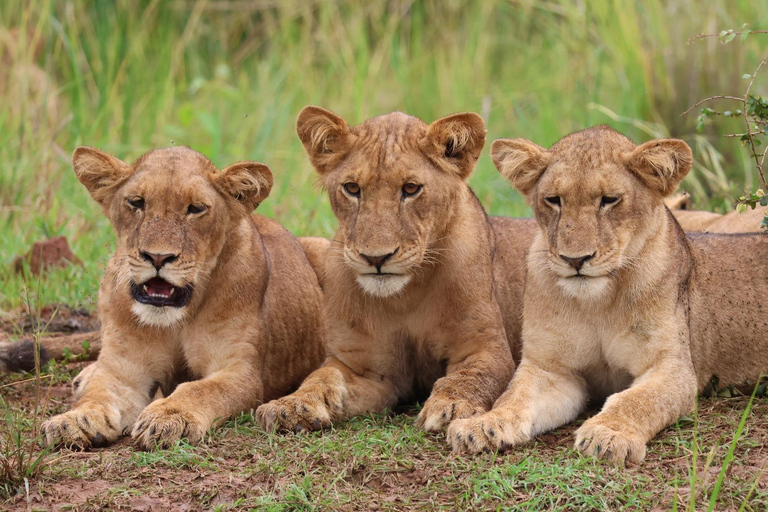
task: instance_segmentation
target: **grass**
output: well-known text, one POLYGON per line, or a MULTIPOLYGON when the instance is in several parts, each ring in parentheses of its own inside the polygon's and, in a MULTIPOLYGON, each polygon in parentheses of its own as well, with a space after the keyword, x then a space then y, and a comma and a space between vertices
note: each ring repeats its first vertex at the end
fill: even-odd
MULTIPOLYGON (((193 447, 181 442, 161 452, 136 452, 126 441, 106 449, 83 453, 63 451, 28 488, 4 501, 7 507, 47 508, 68 502, 73 510, 182 506, 219 510, 242 509, 275 510, 391 510, 423 508, 441 510, 509 509, 515 507, 554 510, 672 509, 705 509, 713 502, 716 510, 726 509, 763 510, 768 494, 764 468, 768 443, 768 402, 744 397, 725 399, 700 399, 697 415, 684 418, 651 441, 645 462, 639 466, 620 467, 586 458, 572 449, 574 431, 582 420, 541 437, 507 454, 486 454, 468 458, 450 453, 443 435, 428 435, 414 425, 418 407, 406 408, 392 413, 361 416, 325 432, 281 435, 263 432, 246 413, 213 431, 201 446, 193 447), (692 469, 690 456, 697 451, 703 455, 692 469), (741 424, 743 411, 749 410, 750 420, 741 424)), ((32 382, 0 389, 7 401, 23 416, 28 405, 18 397, 32 393, 32 382)), ((54 391, 49 415, 67 407, 68 400, 54 391)))
MULTIPOLYGON (((289 0, 276 2, 122 0, 103 1, 7 0, 0 10, 0 303, 0 322, 25 308, 25 282, 11 270, 13 260, 41 239, 64 234, 83 265, 49 271, 26 299, 37 306, 62 304, 93 310, 98 283, 115 241, 108 222, 74 177, 68 158, 79 144, 93 145, 130 162, 151 148, 186 144, 204 153, 221 167, 242 159, 265 161, 275 172, 275 188, 259 211, 280 221, 297 235, 331 235, 337 226, 294 131, 295 116, 306 103, 329 107, 353 123, 398 109, 430 121, 456 111, 478 111, 487 122, 489 139, 524 136, 546 147, 571 131, 607 122, 640 142, 653 137, 680 136, 692 145, 697 163, 684 184, 699 206, 723 210, 756 181, 746 151, 719 135, 737 130, 737 121, 724 121, 695 133, 696 116, 679 117, 688 106, 710 95, 743 92, 742 74, 753 70, 765 49, 759 37, 722 46, 714 39, 685 44, 692 35, 750 24, 751 29, 768 28, 768 12, 748 0, 608 0, 592 2, 393 0, 367 3, 289 0)), ((527 507, 552 509, 705 508, 763 509, 768 496, 765 472, 766 400, 755 399, 747 416, 747 399, 702 400, 697 418, 685 418, 653 440, 646 463, 638 468, 618 468, 584 459, 570 449, 572 425, 507 455, 464 458, 448 453, 443 438, 426 435, 413 426, 414 411, 358 418, 327 433, 283 437, 260 432, 248 414, 230 422, 197 448, 182 443, 165 452, 140 453, 125 445, 86 454, 66 452, 37 463, 32 419, 63 411, 68 405, 68 382, 81 362, 51 367, 51 399, 38 409, 40 378, 0 376, 4 421, 0 438, 16 439, 25 458, 5 487, 9 507, 47 508, 69 502, 72 509, 164 507, 181 502, 218 510, 253 508, 272 510, 436 508, 457 509, 527 507)), ((530 214, 519 195, 498 175, 485 152, 470 182, 490 214, 519 216, 530 214)), ((765 95, 765 82, 756 82, 754 92, 765 95)))
MULTIPOLYGON (((306 103, 332 108, 353 123, 397 109, 430 120, 461 110, 479 111, 487 121, 489 141, 499 137, 525 137, 547 146, 569 132, 605 122, 642 141, 654 136, 682 136, 696 149, 697 167, 685 183, 699 205, 731 209, 735 196, 755 184, 747 154, 734 141, 718 137, 735 127, 729 122, 718 123, 702 135, 695 132, 696 117, 679 118, 685 108, 708 95, 742 91, 742 74, 753 69, 763 49, 759 37, 725 46, 712 39, 685 45, 697 33, 750 24, 754 28, 768 26, 768 14, 747 0, 717 1, 607 0, 587 3, 522 1, 455 2, 394 0, 367 3, 311 1, 253 2, 189 0, 180 2, 136 1, 62 3, 51 0, 10 0, 0 12, 0 60, 7 64, 0 73, 0 92, 7 107, 0 115, 0 308, 20 307, 21 282, 9 264, 39 239, 64 234, 85 265, 49 273, 42 289, 42 301, 94 307, 96 286, 115 241, 107 221, 72 174, 69 157, 78 144, 97 146, 130 162, 151 148, 185 144, 201 151, 221 167, 243 158, 267 162, 276 174, 276 186, 259 211, 278 219, 295 234, 332 235, 336 224, 294 131, 295 116, 306 103)), ((497 173, 486 154, 470 182, 490 213, 517 216, 530 213, 520 197, 497 173)))

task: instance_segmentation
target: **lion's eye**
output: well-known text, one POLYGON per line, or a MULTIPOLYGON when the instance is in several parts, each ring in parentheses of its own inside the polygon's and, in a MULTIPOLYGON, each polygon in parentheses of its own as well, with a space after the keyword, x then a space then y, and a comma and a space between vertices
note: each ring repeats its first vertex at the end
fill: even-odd
POLYGON ((603 196, 601 199, 600 207, 602 208, 611 205, 616 204, 620 199, 620 197, 616 196, 603 196))
POLYGON ((193 215, 197 214, 201 214, 207 210, 207 206, 203 204, 190 204, 187 210, 187 214, 193 215))
POLYGON ((557 206, 557 207, 561 206, 561 198, 558 196, 548 196, 550 197, 545 197, 544 200, 545 202, 552 206, 557 206))
POLYGON ((138 210, 144 210, 145 205, 145 201, 143 198, 139 197, 133 197, 127 199, 127 204, 132 208, 138 210))
POLYGON ((344 190, 350 195, 354 197, 358 197, 360 196, 360 192, 361 190, 358 184, 353 182, 348 182, 343 185, 344 190))
POLYGON ((402 189, 404 197, 410 197, 414 196, 419 193, 422 189, 422 185, 420 185, 413 183, 406 183, 402 189))

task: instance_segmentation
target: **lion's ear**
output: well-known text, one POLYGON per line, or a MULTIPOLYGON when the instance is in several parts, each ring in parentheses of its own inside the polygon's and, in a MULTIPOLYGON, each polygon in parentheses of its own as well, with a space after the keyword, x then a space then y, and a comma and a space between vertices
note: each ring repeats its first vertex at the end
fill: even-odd
POLYGON ((86 188, 92 197, 103 206, 107 204, 116 190, 131 174, 131 167, 119 159, 96 148, 81 146, 76 149, 73 155, 72 160, 74 171, 78 179, 86 188))
POLYGON ((522 194, 527 195, 535 185, 549 164, 550 157, 546 149, 530 141, 523 139, 497 139, 491 146, 491 157, 498 171, 518 189, 522 194))
POLYGON ((346 122, 339 116, 328 110, 314 106, 306 106, 300 113, 297 119, 297 134, 309 156, 312 164, 321 175, 331 171, 345 155, 350 145, 351 132, 346 122))
POLYGON ((254 211, 269 194, 273 185, 273 174, 268 166, 259 162, 245 161, 233 164, 227 167, 215 176, 214 182, 222 192, 243 204, 249 212, 254 211))
POLYGON ((679 184, 691 169, 693 159, 691 149, 684 141, 677 139, 660 139, 647 142, 624 154, 623 158, 628 168, 645 182, 648 187, 657 192, 664 198, 676 190, 679 184))
POLYGON ((430 148, 442 162, 446 162, 455 169, 461 179, 467 179, 471 174, 484 146, 486 132, 484 120, 477 113, 459 113, 439 119, 427 127, 427 139, 432 147, 430 148))

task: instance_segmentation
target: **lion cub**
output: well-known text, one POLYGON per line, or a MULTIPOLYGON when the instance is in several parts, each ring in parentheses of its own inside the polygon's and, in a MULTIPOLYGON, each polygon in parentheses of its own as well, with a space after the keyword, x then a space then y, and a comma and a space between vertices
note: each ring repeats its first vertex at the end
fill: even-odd
POLYGON ((722 385, 751 382, 768 369, 768 344, 762 303, 768 294, 768 235, 693 235, 688 240, 661 199, 673 192, 692 165, 691 149, 681 140, 662 139, 635 146, 629 139, 603 125, 570 135, 547 150, 523 139, 495 141, 491 153, 497 168, 528 198, 540 229, 529 251, 527 279, 525 283, 522 360, 508 388, 487 414, 451 423, 447 439, 455 450, 472 452, 510 447, 577 418, 590 399, 601 400, 607 397, 600 413, 586 421, 576 432, 576 447, 586 454, 618 461, 640 462, 644 458, 647 442, 660 430, 693 409, 696 395, 716 375, 722 385))
POLYGON ((507 384, 514 367, 494 289, 492 262, 493 235, 483 208, 466 184, 485 142, 485 124, 477 114, 465 113, 443 118, 430 124, 398 112, 371 119, 351 129, 341 117, 318 107, 306 107, 298 117, 297 132, 329 196, 340 225, 325 260, 323 279, 329 355, 323 366, 311 374, 295 393, 261 406, 255 415, 266 429, 293 430, 320 429, 337 421, 369 411, 379 411, 430 393, 417 421, 428 432, 443 429, 450 421, 486 411, 507 384))
POLYGON ((219 172, 206 157, 186 147, 150 151, 131 166, 95 148, 81 147, 73 155, 75 174, 110 219, 117 235, 116 253, 110 258, 99 292, 98 312, 101 323, 102 346, 98 361, 77 381, 74 408, 47 421, 42 428, 48 443, 83 448, 106 445, 129 431, 140 448, 166 446, 183 437, 194 443, 200 441, 212 424, 291 391, 323 360, 321 294, 316 276, 296 239, 274 221, 250 214, 269 194, 274 177, 266 165, 253 162, 238 162, 219 172), (153 401, 158 387, 166 398, 153 401))

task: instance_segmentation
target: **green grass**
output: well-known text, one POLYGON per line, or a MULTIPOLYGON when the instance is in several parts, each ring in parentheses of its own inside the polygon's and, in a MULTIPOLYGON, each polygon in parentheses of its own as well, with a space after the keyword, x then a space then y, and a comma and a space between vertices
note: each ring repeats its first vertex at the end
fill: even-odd
MULTIPOLYGON (((152 148, 189 144, 221 167, 245 158, 267 162, 275 173, 275 188, 258 211, 275 218, 297 235, 331 236, 337 225, 294 131, 295 115, 308 103, 331 108, 353 124, 398 109, 430 121, 456 111, 478 111, 487 122, 489 139, 524 136, 546 147, 569 132, 605 122, 639 141, 665 136, 683 137, 693 147, 697 165, 683 184, 699 206, 727 210, 741 191, 756 184, 747 153, 733 140, 719 136, 739 128, 731 119, 695 133, 696 116, 679 117, 688 106, 712 94, 743 94, 743 73, 752 72, 765 51, 765 39, 754 37, 723 46, 715 39, 685 44, 692 35, 749 24, 752 29, 768 28, 768 12, 749 0, 460 1, 450 0, 359 2, 297 1, 263 2, 123 0, 105 1, 7 0, 0 12, 0 320, 23 306, 25 296, 34 304, 66 304, 93 309, 99 280, 115 242, 108 222, 72 173, 69 157, 79 144, 96 146, 130 162, 152 148), (64 234, 84 266, 51 271, 29 288, 11 269, 13 260, 39 239, 64 234)), ((571 449, 573 425, 508 454, 466 458, 450 454, 441 436, 429 436, 414 427, 414 413, 360 417, 325 433, 279 436, 259 431, 248 414, 229 422, 196 448, 181 443, 168 451, 141 453, 123 445, 89 454, 62 453, 46 457, 46 469, 24 484, 25 472, 35 458, 30 388, 17 377, 3 376, 0 389, 7 419, 30 437, 8 437, 24 458, 11 483, 3 488, 12 507, 45 508, 68 501, 76 509, 150 506, 161 509, 180 502, 213 509, 308 510, 371 508, 500 509, 523 505, 538 509, 705 508, 715 499, 718 508, 762 509, 768 499, 763 446, 768 445, 765 399, 755 400, 747 423, 739 423, 748 402, 743 398, 702 402, 697 421, 685 417, 650 443, 648 459, 640 468, 620 468, 583 458, 571 449)), ((496 172, 485 151, 470 182, 490 214, 529 215, 521 198, 496 172)), ((52 368, 55 392, 46 415, 67 409, 69 371, 61 364, 52 368)), ((753 92, 765 95, 765 79, 759 79, 753 92)))
MULTIPOLYGON (((694 34, 749 24, 753 29, 768 26, 768 11, 756 9, 752 1, 647 0, 480 2, 450 1, 322 2, 286 1, 273 4, 192 0, 186 2, 9 0, 0 12, 0 61, 9 63, 0 72, 0 93, 6 106, 0 113, 0 309, 19 306, 22 282, 9 268, 15 256, 26 252, 34 241, 58 234, 66 235, 85 267, 49 273, 42 288, 43 302, 61 302, 93 308, 98 279, 115 241, 108 223, 72 173, 69 157, 78 144, 97 146, 130 162, 151 148, 185 144, 204 153, 220 167, 244 158, 267 162, 275 172, 276 186, 259 211, 278 219, 295 234, 331 235, 336 224, 294 131, 295 116, 306 103, 331 108, 353 123, 399 109, 429 121, 456 111, 479 111, 487 121, 489 141, 499 137, 525 137, 547 146, 571 131, 606 122, 640 141, 656 136, 681 136, 693 144, 699 164, 686 183, 700 206, 731 207, 735 195, 755 183, 745 150, 716 132, 733 129, 732 121, 695 134, 695 116, 678 117, 690 104, 711 94, 742 93, 742 73, 752 71, 765 46, 757 36, 724 47, 713 39, 685 45, 694 34), (5 44, 14 28, 17 48, 5 44), (25 72, 32 63, 45 75, 25 72)), ((528 215, 524 202, 498 174, 485 153, 470 183, 493 215, 528 215)))
MULTIPOLYGON (((764 446, 768 445, 768 403, 763 399, 751 401, 747 396, 727 399, 701 399, 697 413, 664 430, 649 445, 646 459, 641 466, 617 466, 582 456, 572 448, 573 434, 580 421, 539 437, 507 454, 455 455, 448 450, 444 436, 427 434, 414 425, 418 408, 409 408, 392 413, 363 415, 323 432, 283 435, 263 432, 246 413, 214 430, 199 447, 180 442, 168 450, 139 452, 125 443, 88 453, 62 452, 50 455, 45 471, 30 481, 29 492, 21 484, 0 506, 21 507, 28 501, 42 509, 68 502, 74 510, 133 508, 146 505, 161 509, 185 504, 219 510, 339 510, 362 509, 508 510, 523 507, 535 510, 645 510, 653 508, 704 509, 714 502, 716 510, 727 509, 762 510, 767 496, 764 446), (702 455, 692 468, 691 454, 697 452, 702 455), (750 419, 740 422, 746 410, 750 419)), ((18 398, 31 394, 33 383, 0 388, 0 394, 23 416, 26 408, 18 398)), ((60 411, 67 403, 55 403, 48 415, 60 411)))

